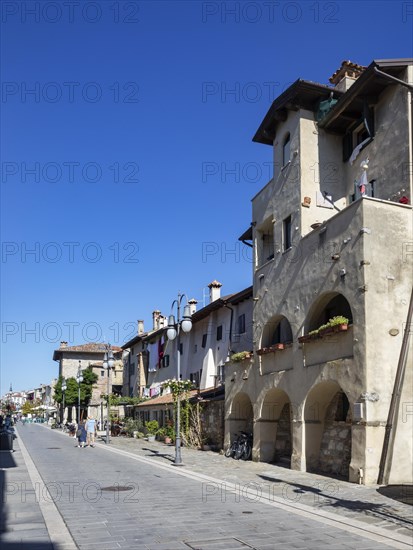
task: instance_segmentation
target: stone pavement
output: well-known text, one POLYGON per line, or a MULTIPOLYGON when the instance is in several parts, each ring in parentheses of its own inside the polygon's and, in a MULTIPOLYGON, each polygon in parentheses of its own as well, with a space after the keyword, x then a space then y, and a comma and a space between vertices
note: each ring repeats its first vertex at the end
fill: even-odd
MULTIPOLYGON (((267 464, 233 461, 215 453, 182 449, 185 466, 180 468, 171 466, 175 449, 162 444, 130 439, 112 438, 110 445, 100 444, 94 448, 79 449, 74 447, 74 440, 66 435, 40 425, 19 426, 19 441, 26 447, 45 484, 42 490, 38 489, 39 505, 46 501, 55 505, 75 546, 83 550, 126 548, 152 550, 205 550, 254 549, 258 550, 328 548, 332 550, 356 547, 360 549, 411 548, 411 506, 387 498, 376 490, 310 474, 294 472, 267 464)), ((0 539, 0 547, 11 541, 13 524, 10 520, 26 508, 27 478, 21 477, 17 468, 5 467, 6 481, 3 496, 3 506, 7 508, 6 531, 0 539)), ((55 550, 70 548, 68 540, 56 541, 55 534, 51 538, 55 550)), ((18 447, 12 457, 18 465, 21 459, 18 447)), ((53 524, 58 520, 49 514, 46 522, 50 533, 50 516, 53 524)), ((26 529, 24 543, 33 542, 26 529)), ((34 514, 38 512, 35 502, 30 508, 34 514)), ((30 549, 50 548, 29 545, 30 549)), ((44 544, 51 542, 45 537, 44 544)))
POLYGON ((2 496, 0 504, 0 550, 21 550, 53 550, 48 531, 38 502, 36 498, 34 486, 31 481, 27 467, 17 442, 14 442, 15 452, 0 451, 0 488, 2 496), (21 489, 25 490, 25 498, 22 498, 21 489))
MULTIPOLYGON (((209 451, 201 451, 182 448, 183 461, 186 469, 216 478, 227 484, 235 484, 240 494, 250 488, 250 498, 282 499, 286 504, 297 504, 309 506, 317 510, 326 511, 359 521, 410 537, 413 533, 413 486, 406 485, 396 490, 381 488, 377 485, 367 487, 311 473, 294 471, 287 468, 266 463, 246 462, 225 458, 222 454, 209 451), (392 494, 400 499, 390 498, 385 493, 392 494)), ((171 463, 175 455, 175 447, 158 442, 150 443, 144 440, 116 437, 111 439, 111 446, 130 452, 138 456, 151 458, 158 463, 171 463)))

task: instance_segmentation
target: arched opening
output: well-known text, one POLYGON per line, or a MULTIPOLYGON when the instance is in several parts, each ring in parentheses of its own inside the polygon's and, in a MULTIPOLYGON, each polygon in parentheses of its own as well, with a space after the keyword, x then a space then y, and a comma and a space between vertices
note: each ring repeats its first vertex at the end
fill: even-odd
POLYGON ((230 407, 228 418, 230 441, 232 442, 240 431, 244 431, 248 433, 253 433, 253 409, 251 401, 249 397, 246 393, 241 392, 235 396, 230 407))
POLYGON ((260 348, 269 347, 276 344, 287 344, 292 342, 293 338, 291 326, 287 318, 280 315, 272 317, 265 325, 262 335, 260 348))
POLYGON ((267 392, 264 399, 261 410, 260 418, 256 426, 259 427, 259 438, 260 444, 259 455, 261 461, 275 463, 290 467, 292 448, 291 421, 291 405, 289 397, 284 391, 275 388, 267 392))
POLYGON ((347 318, 349 324, 353 324, 353 317, 351 308, 349 303, 345 297, 341 294, 332 292, 320 297, 313 305, 307 317, 306 328, 305 332, 307 333, 311 331, 316 330, 321 326, 325 324, 334 317, 341 316, 347 318))
POLYGON ((319 383, 311 389, 306 399, 304 412, 305 428, 305 439, 307 471, 319 472, 346 479, 349 477, 349 467, 351 459, 351 407, 346 395, 338 383, 333 381, 319 383))

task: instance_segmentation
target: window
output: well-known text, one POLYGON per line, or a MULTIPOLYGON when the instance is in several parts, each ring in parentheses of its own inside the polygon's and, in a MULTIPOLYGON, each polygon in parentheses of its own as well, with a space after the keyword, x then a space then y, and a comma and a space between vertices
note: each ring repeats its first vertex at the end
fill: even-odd
POLYGON ((166 368, 168 367, 170 363, 169 358, 169 354, 166 354, 162 359, 162 367, 166 368))
POLYGON ((363 110, 363 116, 354 124, 350 127, 344 136, 343 141, 343 161, 345 162, 349 160, 353 153, 356 147, 359 147, 359 152, 366 146, 369 144, 374 137, 375 133, 374 124, 374 108, 371 108, 365 103, 363 110))
POLYGON ((101 377, 104 377, 105 373, 105 371, 103 370, 101 370, 101 377))
POLYGON ((222 325, 221 325, 217 327, 217 335, 216 337, 217 341, 222 340, 223 329, 222 325))
POLYGON ((243 334, 246 332, 245 327, 245 314, 241 314, 238 318, 238 334, 243 334))
POLYGON ((291 248, 291 215, 284 219, 283 222, 283 250, 285 251, 291 248))
POLYGON ((285 139, 284 138, 282 153, 282 165, 283 167, 287 165, 290 160, 290 134, 288 133, 285 139))
POLYGON ((207 334, 203 334, 202 339, 202 348, 205 348, 206 347, 207 339, 207 334))
POLYGON ((183 352, 183 343, 180 343, 179 348, 179 352, 182 356, 183 352))
POLYGON ((197 344, 194 344, 194 353, 197 353, 197 344))

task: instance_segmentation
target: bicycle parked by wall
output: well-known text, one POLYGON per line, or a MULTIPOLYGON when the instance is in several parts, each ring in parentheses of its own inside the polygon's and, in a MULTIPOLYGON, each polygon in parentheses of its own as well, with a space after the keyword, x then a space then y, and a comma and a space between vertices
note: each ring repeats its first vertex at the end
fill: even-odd
POLYGON ((250 460, 252 453, 252 434, 242 431, 240 433, 233 442, 228 448, 225 453, 225 457, 231 457, 237 460, 250 460))

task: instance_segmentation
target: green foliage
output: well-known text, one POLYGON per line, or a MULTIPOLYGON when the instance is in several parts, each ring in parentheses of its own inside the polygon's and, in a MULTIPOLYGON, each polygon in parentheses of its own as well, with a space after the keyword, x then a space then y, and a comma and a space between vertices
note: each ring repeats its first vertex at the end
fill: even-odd
POLYGON ((243 351, 233 354, 230 358, 231 362, 241 362, 251 356, 251 352, 247 351, 243 351))
POLYGON ((319 333, 328 328, 329 328, 340 325, 348 325, 349 321, 349 319, 343 316, 336 316, 332 318, 327 322, 328 323, 322 325, 317 329, 313 330, 308 333, 310 336, 319 334, 319 333))
POLYGON ((171 392, 174 401, 176 402, 178 396, 185 398, 188 394, 194 387, 193 382, 189 380, 183 380, 172 379, 165 381, 162 385, 163 389, 169 388, 171 392))
POLYGON ((148 421, 145 423, 145 427, 148 433, 148 435, 156 435, 159 428, 159 424, 157 420, 150 420, 152 421, 148 421))
POLYGON ((37 405, 37 403, 32 401, 27 401, 22 405, 21 410, 22 414, 25 415, 31 414, 35 412, 34 409, 37 405))
MULTIPOLYGON (((143 399, 139 397, 119 396, 112 394, 110 396, 110 405, 112 406, 125 405, 136 405, 143 401, 143 399)), ((104 398, 107 398, 106 394, 104 398)))
POLYGON ((343 325, 349 323, 349 319, 343 316, 335 316, 329 320, 329 326, 343 325))
POLYGON ((127 418, 125 421, 125 428, 128 435, 132 437, 134 432, 142 432, 143 428, 143 424, 141 420, 136 420, 132 418, 127 418))
MULTIPOLYGON (((86 406, 89 404, 92 394, 93 384, 95 384, 98 378, 98 377, 90 367, 82 371, 83 379, 80 385, 80 402, 82 406, 86 406)), ((75 378, 71 377, 66 380, 66 384, 67 388, 65 392, 65 406, 70 406, 77 405, 78 401, 78 384, 75 378)), ((54 398, 56 402, 60 404, 63 400, 62 383, 62 377, 59 377, 54 389, 54 398)))

